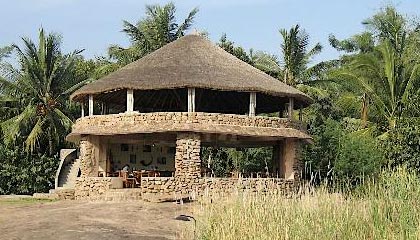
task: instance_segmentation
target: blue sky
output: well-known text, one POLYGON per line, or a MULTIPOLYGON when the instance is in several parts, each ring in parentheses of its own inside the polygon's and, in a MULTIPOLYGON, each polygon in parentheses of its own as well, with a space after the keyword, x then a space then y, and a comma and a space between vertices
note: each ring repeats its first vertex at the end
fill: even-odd
MULTIPOLYGON (((192 8, 199 7, 200 11, 197 16, 194 28, 207 31, 213 41, 217 41, 223 33, 228 33, 228 38, 247 49, 252 48, 279 55, 280 37, 278 30, 282 28, 289 28, 298 22, 311 35, 311 43, 320 42, 324 47, 324 52, 314 61, 336 58, 339 54, 328 45, 328 35, 333 34, 340 38, 345 38, 362 31, 361 21, 371 16, 382 7, 390 3, 396 6, 398 10, 410 16, 416 15, 420 16, 420 1, 416 0, 394 1, 372 0, 275 0, 214 0, 202 1, 185 0, 181 1, 173 1, 177 7, 177 14, 178 20, 183 19, 192 8)), ((0 46, 16 43, 21 44, 20 37, 25 36, 35 39, 39 27, 62 34, 63 38, 63 48, 66 52, 76 49, 86 49, 83 54, 88 58, 105 55, 107 47, 112 44, 128 45, 127 37, 121 32, 122 20, 127 20, 133 23, 144 16, 144 4, 163 4, 169 1, 109 0, 0 0, 2 11, 2 21, 0 21, 0 46)))

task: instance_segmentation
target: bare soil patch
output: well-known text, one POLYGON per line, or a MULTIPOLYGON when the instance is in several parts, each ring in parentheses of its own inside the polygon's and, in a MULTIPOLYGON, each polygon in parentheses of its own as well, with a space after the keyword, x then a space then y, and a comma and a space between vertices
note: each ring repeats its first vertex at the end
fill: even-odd
POLYGON ((173 219, 180 214, 191 214, 191 206, 187 204, 180 205, 173 203, 149 203, 140 201, 126 202, 95 202, 73 201, 41 202, 35 201, 31 202, 25 201, 4 201, 0 200, 0 239, 87 239, 91 240, 116 239, 179 239, 179 234, 187 228, 192 230, 193 226, 193 222, 184 222, 173 219))

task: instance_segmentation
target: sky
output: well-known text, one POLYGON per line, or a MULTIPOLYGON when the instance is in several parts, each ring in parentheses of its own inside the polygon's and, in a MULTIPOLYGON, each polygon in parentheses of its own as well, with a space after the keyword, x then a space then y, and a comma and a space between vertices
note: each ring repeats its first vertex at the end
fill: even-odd
MULTIPOLYGON (((199 8, 193 28, 202 31, 207 31, 211 40, 216 43, 222 34, 226 33, 229 39, 248 50, 252 48, 273 54, 280 55, 281 37, 278 30, 284 28, 288 29, 295 24, 300 24, 310 36, 311 45, 320 42, 324 47, 323 52, 313 62, 337 58, 340 54, 328 45, 328 36, 333 33, 337 38, 342 39, 363 31, 362 21, 368 18, 388 4, 396 6, 399 11, 409 16, 420 15, 420 0, 412 0, 387 1, 381 0, 211 0, 203 1, 183 0, 174 2, 177 8, 177 20, 182 21, 195 6, 199 8)), ((0 47, 14 43, 21 45, 21 37, 28 37, 36 40, 38 29, 42 26, 46 31, 60 33, 63 38, 63 49, 65 53, 78 49, 85 49, 83 55, 87 58, 106 55, 108 46, 115 43, 127 47, 129 42, 127 37, 121 32, 123 20, 135 23, 144 16, 144 9, 146 4, 164 4, 169 1, 111 0, 0 0, 2 20, 0 22, 0 47)))

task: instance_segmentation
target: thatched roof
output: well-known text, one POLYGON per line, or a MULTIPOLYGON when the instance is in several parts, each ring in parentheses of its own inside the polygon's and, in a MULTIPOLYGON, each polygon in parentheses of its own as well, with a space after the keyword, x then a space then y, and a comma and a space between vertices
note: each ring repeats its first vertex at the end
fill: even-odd
POLYGON ((312 101, 308 96, 293 87, 289 86, 242 61, 212 43, 203 37, 196 35, 188 35, 179 39, 116 71, 100 79, 86 85, 76 91, 71 95, 71 99, 79 101, 90 94, 98 94, 121 89, 151 90, 185 88, 189 87, 228 91, 235 91, 248 92, 252 91, 259 92, 274 96, 285 97, 294 97, 297 104, 307 105, 312 101))

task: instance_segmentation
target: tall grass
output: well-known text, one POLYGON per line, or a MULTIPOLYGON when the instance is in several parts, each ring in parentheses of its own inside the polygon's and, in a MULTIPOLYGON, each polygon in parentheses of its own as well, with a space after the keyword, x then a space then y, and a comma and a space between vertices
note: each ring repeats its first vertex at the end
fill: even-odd
POLYGON ((299 196, 287 197, 277 194, 250 194, 234 195, 226 199, 209 204, 203 204, 200 209, 196 212, 198 220, 198 239, 256 239, 260 240, 285 239, 420 239, 419 221, 420 217, 420 182, 417 175, 402 168, 394 171, 385 171, 374 181, 368 181, 352 192, 331 193, 324 188, 313 189, 299 196))

